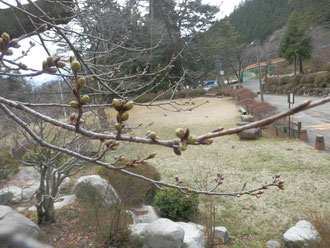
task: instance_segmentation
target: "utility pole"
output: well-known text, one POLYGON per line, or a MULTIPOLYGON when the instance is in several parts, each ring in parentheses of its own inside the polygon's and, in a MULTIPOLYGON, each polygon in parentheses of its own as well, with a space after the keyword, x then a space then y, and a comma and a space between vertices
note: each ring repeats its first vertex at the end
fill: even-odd
POLYGON ((260 65, 260 61, 259 46, 259 42, 257 39, 256 44, 257 55, 258 71, 259 82, 260 94, 261 99, 262 103, 264 101, 263 94, 262 80, 260 72, 261 69, 260 65))
POLYGON ((154 0, 149 0, 149 7, 150 23, 150 59, 149 57, 150 65, 150 72, 152 72, 152 59, 153 53, 152 49, 153 45, 153 33, 154 17, 154 0))
POLYGON ((219 55, 216 55, 216 59, 217 73, 217 78, 218 86, 223 87, 222 78, 221 79, 222 73, 222 61, 219 55))

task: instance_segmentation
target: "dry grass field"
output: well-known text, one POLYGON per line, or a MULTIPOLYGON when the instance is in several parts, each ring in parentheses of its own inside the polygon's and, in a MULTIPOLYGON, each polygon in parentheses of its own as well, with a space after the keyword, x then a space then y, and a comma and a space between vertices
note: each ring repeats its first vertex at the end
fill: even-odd
MULTIPOLYGON (((171 149, 155 146, 135 144, 123 145, 119 152, 129 158, 144 157, 154 151, 158 154, 151 162, 160 172, 164 181, 173 182, 176 175, 183 179, 186 185, 193 188, 204 187, 212 187, 212 181, 218 171, 224 174, 225 178, 224 184, 219 187, 218 191, 239 191, 245 181, 248 189, 261 185, 276 173, 280 173, 285 181, 285 191, 274 188, 268 190, 258 199, 254 197, 244 196, 240 198, 220 197, 216 198, 217 216, 217 225, 225 225, 233 238, 230 244, 222 247, 263 247, 266 241, 272 238, 280 240, 281 236, 286 229, 311 212, 324 213, 330 213, 330 157, 327 153, 317 151, 298 140, 289 140, 284 138, 264 137, 255 141, 240 141, 237 135, 216 138, 211 146, 191 146, 180 156, 176 156, 171 149)), ((133 128, 139 124, 143 124, 140 128, 132 130, 136 135, 143 136, 148 130, 155 131, 161 140, 175 138, 175 129, 179 127, 185 128, 189 127, 191 133, 198 135, 211 131, 219 127, 229 128, 234 127, 239 120, 238 108, 230 98, 198 98, 193 100, 196 105, 209 101, 209 102, 191 111, 183 112, 174 112, 166 111, 157 107, 149 108, 135 106, 131 112, 128 124, 133 128)), ((115 116, 114 112, 108 111, 109 116, 115 116)))

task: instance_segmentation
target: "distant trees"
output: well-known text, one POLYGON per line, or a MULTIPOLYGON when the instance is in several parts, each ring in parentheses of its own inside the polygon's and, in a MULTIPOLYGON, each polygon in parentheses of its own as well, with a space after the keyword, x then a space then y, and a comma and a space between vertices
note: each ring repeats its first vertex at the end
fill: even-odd
POLYGON ((278 55, 287 59, 289 63, 294 64, 294 73, 296 76, 296 67, 298 61, 299 63, 299 72, 303 74, 304 73, 303 68, 303 60, 310 58, 312 54, 312 39, 306 34, 306 30, 304 28, 300 23, 298 15, 294 12, 289 18, 286 30, 281 39, 278 50, 278 55))
MULTIPOLYGON (((250 49, 246 49, 245 45, 239 43, 239 36, 234 27, 227 19, 225 19, 220 21, 213 26, 208 32, 207 41, 208 51, 209 53, 217 56, 221 63, 221 67, 225 72, 225 76, 228 79, 231 75, 235 75, 239 83, 243 83, 244 68, 250 63, 251 59, 250 52, 249 54, 250 49)), ((217 73, 219 78, 219 68, 217 68, 217 73)))

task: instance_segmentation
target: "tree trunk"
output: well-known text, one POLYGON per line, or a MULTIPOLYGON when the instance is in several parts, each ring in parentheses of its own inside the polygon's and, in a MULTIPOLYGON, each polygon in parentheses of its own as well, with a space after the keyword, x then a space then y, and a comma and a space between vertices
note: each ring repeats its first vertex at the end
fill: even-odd
POLYGON ((296 68, 297 70, 296 66, 296 61, 297 63, 296 59, 297 61, 297 57, 295 54, 294 59, 294 75, 296 75, 296 68))
MULTIPOLYGON (((7 32, 12 38, 21 36, 26 33, 29 33, 35 30, 35 26, 31 22, 26 14, 21 11, 10 8, 0 9, 0 34, 7 32), (19 22, 17 21, 19 18, 19 22)), ((65 24, 72 20, 73 13, 71 10, 70 2, 73 0, 67 0, 67 4, 60 4, 55 2, 42 0, 39 0, 34 3, 37 5, 46 13, 53 19, 59 18, 53 22, 56 24, 65 24)), ((26 4, 22 6, 26 11, 36 16, 44 18, 42 13, 35 7, 31 4, 26 4)), ((36 18, 32 18, 37 24, 42 22, 36 18)))
POLYGON ((38 218, 38 224, 39 226, 43 226, 48 225, 55 222, 56 221, 55 216, 54 204, 54 200, 47 195, 44 191, 39 188, 36 198, 37 202, 36 206, 37 210, 38 218))
POLYGON ((304 74, 303 67, 302 59, 300 55, 299 58, 299 72, 302 74, 304 74))

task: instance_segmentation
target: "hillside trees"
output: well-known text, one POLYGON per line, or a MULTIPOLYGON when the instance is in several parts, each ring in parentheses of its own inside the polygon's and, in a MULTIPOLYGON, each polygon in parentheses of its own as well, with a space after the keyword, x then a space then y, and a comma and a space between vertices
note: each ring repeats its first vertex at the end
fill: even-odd
MULTIPOLYGON (((235 30, 235 28, 230 23, 227 18, 218 22, 211 28, 206 33, 207 46, 207 50, 209 54, 215 54, 217 58, 221 61, 222 69, 224 69, 227 80, 231 75, 235 75, 239 83, 242 84, 243 82, 244 69, 251 61, 251 54, 250 56, 251 49, 243 44, 238 43, 239 36, 235 30)), ((219 72, 219 68, 217 68, 218 78, 220 78, 219 72)))
POLYGON ((311 37, 308 36, 305 29, 300 24, 299 20, 299 16, 294 12, 290 17, 288 21, 287 28, 281 39, 279 46, 278 51, 279 56, 286 58, 290 63, 294 65, 294 73, 296 76, 296 68, 297 60, 299 63, 299 69, 300 73, 304 74, 303 67, 303 60, 311 57, 312 51, 312 43, 311 37))

